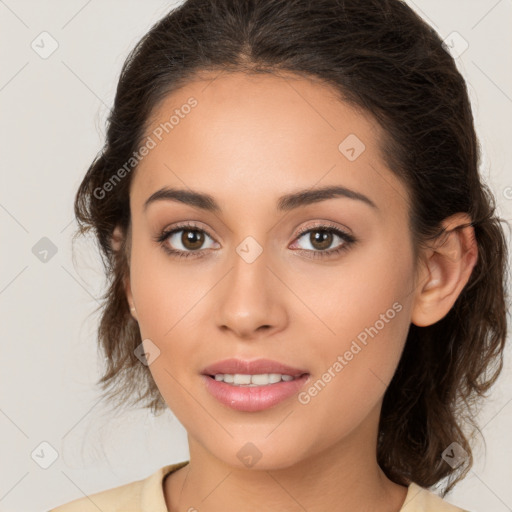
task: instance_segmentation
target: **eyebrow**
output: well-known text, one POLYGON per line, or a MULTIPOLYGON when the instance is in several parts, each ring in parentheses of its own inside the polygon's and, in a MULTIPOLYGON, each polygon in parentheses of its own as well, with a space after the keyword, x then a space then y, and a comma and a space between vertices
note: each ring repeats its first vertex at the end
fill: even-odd
MULTIPOLYGON (((334 198, 346 198, 360 201, 377 210, 377 205, 365 195, 342 186, 328 186, 321 188, 300 190, 280 197, 277 202, 277 211, 288 211, 322 201, 334 198)), ((220 212, 221 209, 219 205, 211 195, 194 191, 182 189, 163 187, 155 192, 145 201, 143 209, 146 211, 150 204, 160 201, 172 201, 179 202, 211 212, 220 212)))

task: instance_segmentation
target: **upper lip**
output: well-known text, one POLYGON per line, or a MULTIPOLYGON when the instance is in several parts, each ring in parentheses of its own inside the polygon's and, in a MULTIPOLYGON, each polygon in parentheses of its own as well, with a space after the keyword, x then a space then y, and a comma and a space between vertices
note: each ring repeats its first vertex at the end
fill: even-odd
POLYGON ((206 375, 227 374, 268 374, 272 373, 288 375, 295 377, 308 373, 306 370, 292 367, 279 362, 267 359, 260 359, 248 361, 232 358, 216 362, 203 369, 202 374, 206 375))

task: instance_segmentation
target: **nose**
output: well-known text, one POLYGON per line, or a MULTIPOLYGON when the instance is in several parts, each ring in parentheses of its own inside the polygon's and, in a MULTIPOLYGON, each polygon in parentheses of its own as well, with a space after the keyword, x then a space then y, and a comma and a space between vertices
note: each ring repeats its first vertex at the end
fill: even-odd
POLYGON ((288 320, 285 302, 287 297, 285 284, 276 276, 276 270, 270 267, 271 263, 267 254, 264 249, 251 263, 251 258, 245 258, 243 253, 235 254, 232 267, 223 281, 217 288, 215 318, 218 328, 225 331, 229 331, 238 338, 246 340, 253 340, 263 337, 267 337, 285 328, 288 320))

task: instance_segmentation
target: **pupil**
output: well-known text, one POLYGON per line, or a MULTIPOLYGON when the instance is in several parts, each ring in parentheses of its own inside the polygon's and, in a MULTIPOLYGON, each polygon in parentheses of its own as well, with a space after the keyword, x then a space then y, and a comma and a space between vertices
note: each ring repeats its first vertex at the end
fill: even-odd
POLYGON ((204 236, 201 232, 192 230, 188 230, 183 232, 182 238, 182 242, 184 246, 190 249, 195 249, 200 248, 204 240, 204 236))

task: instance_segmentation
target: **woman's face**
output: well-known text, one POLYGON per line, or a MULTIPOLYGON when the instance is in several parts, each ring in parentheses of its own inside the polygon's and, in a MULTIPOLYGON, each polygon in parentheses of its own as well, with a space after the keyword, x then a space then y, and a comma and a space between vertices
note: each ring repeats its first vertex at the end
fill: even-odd
POLYGON ((211 456, 231 466, 275 469, 288 466, 328 449, 335 456, 337 450, 373 451, 382 397, 396 369, 409 328, 415 291, 413 257, 406 189, 385 165, 379 149, 380 129, 372 119, 336 99, 329 87, 297 77, 249 76, 237 72, 194 82, 166 98, 156 111, 146 138, 148 151, 141 161, 131 184, 132 248, 128 296, 133 302, 153 377, 167 404, 188 432, 191 452, 211 456), (294 368, 284 370, 275 366, 207 368, 228 358, 249 362, 264 359, 294 368), (229 384, 203 374, 258 374, 247 387, 248 377, 241 377, 229 384), (178 194, 146 200, 161 189, 183 190, 188 196, 178 194), (270 373, 291 375, 295 380, 273 383, 270 373), (315 193, 327 187, 346 189, 347 193, 315 193), (175 233, 158 243, 161 233, 175 229, 175 233), (193 194, 209 195, 212 201, 199 200, 193 194))

